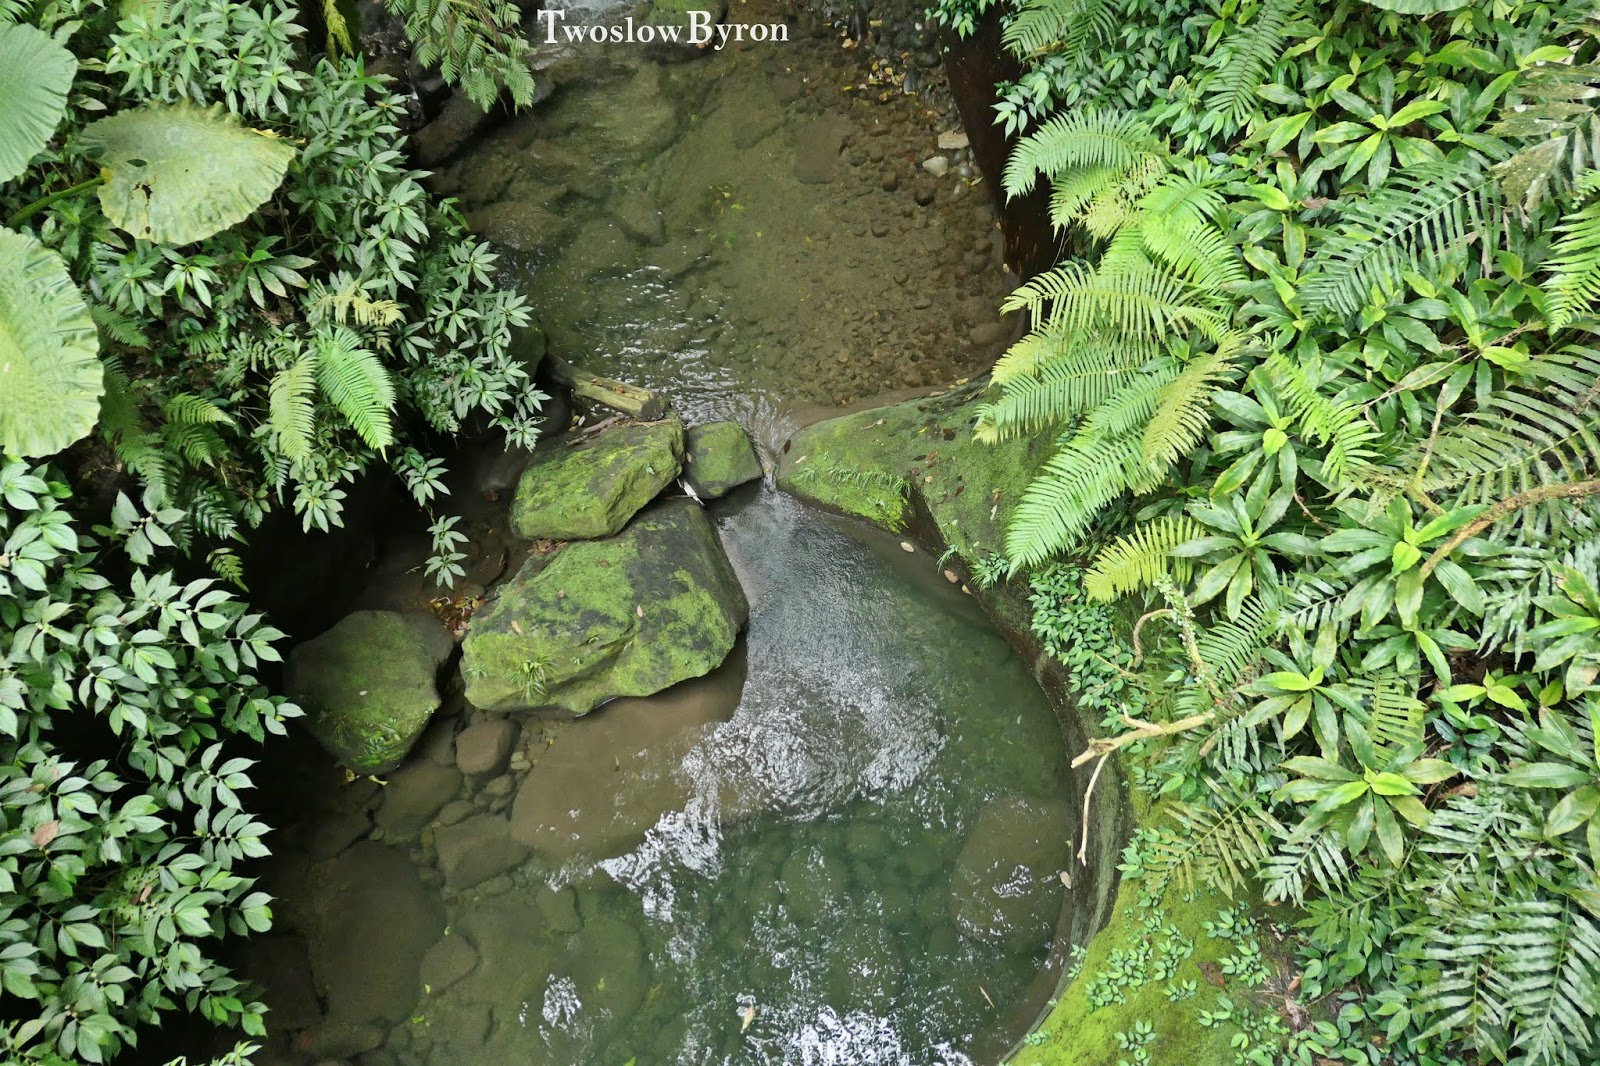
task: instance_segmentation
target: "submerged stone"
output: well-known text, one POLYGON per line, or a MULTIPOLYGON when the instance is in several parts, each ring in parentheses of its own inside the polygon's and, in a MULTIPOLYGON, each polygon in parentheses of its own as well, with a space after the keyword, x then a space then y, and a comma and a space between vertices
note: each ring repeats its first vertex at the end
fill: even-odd
POLYGON ((680 474, 685 437, 680 421, 628 425, 610 429, 575 447, 556 441, 536 449, 519 482, 510 517, 513 530, 523 539, 578 540, 612 536, 680 474))
POLYGON ((497 598, 472 618, 464 643, 463 671, 467 699, 477 707, 498 711, 551 705, 581 716, 613 697, 651 695, 683 680, 708 673, 723 662, 748 616, 747 602, 708 517, 694 502, 677 498, 641 514, 616 537, 568 545, 547 563, 536 556, 499 590, 497 598))
POLYGON ((952 917, 967 936, 1003 945, 1009 950, 1047 947, 1052 940, 1064 890, 1059 874, 1071 862, 1069 813, 1064 802, 1015 797, 987 806, 972 827, 956 861, 951 896, 952 917))
POLYGON ((400 764, 441 702, 436 687, 437 670, 453 646, 449 635, 431 615, 411 615, 387 611, 358 611, 344 617, 327 632, 292 649, 288 660, 287 689, 306 711, 307 728, 338 761, 361 774, 386 773, 400 764))
POLYGON ((687 432, 684 478, 702 498, 715 498, 762 476, 762 467, 748 436, 740 424, 733 421, 719 421, 689 428, 687 432))
POLYGON ((510 836, 509 824, 505 818, 486 814, 438 830, 435 837, 441 871, 448 885, 458 889, 474 887, 519 865, 528 858, 528 850, 510 836))

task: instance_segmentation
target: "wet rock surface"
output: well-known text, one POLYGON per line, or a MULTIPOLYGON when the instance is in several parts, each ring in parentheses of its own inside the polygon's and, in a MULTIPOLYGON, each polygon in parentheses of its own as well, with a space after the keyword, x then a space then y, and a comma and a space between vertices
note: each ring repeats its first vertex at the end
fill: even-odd
POLYGON ((568 544, 548 560, 533 556, 472 619, 463 643, 463 670, 468 701, 491 711, 553 706, 580 715, 615 697, 651 695, 679 682, 708 673, 724 661, 747 617, 747 604, 713 528, 699 504, 680 498, 667 500, 639 515, 616 537, 568 544))
POLYGON ((438 669, 454 645, 432 614, 409 615, 386 611, 358 611, 344 617, 323 635, 297 645, 289 655, 286 688, 306 711, 306 726, 338 761, 360 773, 382 773, 400 764, 440 703, 435 681, 438 669))
POLYGON ((670 420, 657 423, 619 426, 580 440, 554 439, 536 449, 519 482, 510 515, 513 530, 527 540, 568 540, 612 536, 680 474, 685 435, 681 422, 670 420))
POLYGON ((685 453, 684 479, 700 497, 707 499, 719 497, 738 487, 761 477, 763 472, 761 463, 744 428, 736 421, 720 421, 692 427, 688 430, 685 453))

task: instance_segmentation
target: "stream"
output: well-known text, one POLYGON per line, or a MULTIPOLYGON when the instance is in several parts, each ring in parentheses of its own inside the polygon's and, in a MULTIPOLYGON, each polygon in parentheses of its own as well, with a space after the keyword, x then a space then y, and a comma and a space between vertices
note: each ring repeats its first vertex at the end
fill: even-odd
MULTIPOLYGON (((894 538, 753 485, 709 509, 751 606, 750 626, 722 668, 647 699, 618 699, 577 722, 521 715, 509 768, 486 776, 457 773, 453 738, 460 723, 490 720, 452 693, 406 765, 382 782, 344 776, 303 736, 262 782, 268 807, 287 811, 263 880, 279 899, 277 928, 237 960, 267 991, 270 1033, 261 1066, 349 1061, 359 1066, 732 1066, 968 1066, 998 1062, 1053 994, 1071 909, 1065 885, 1077 815, 1056 714, 1026 665, 933 559, 894 538), (437 835, 479 813, 505 815, 532 846, 468 889, 450 884, 437 835)), ((736 46, 683 63, 619 45, 548 50, 539 61, 558 89, 541 107, 486 134, 436 179, 503 248, 506 275, 537 307, 550 350, 581 367, 661 390, 688 422, 736 416, 769 454, 801 418, 886 393, 944 384, 983 372, 1011 335, 994 310, 1010 286, 992 207, 961 148, 936 149, 956 120, 914 89, 931 80, 923 30, 904 30, 901 61, 867 57, 828 27, 769 0, 737 4, 735 20, 792 24, 792 43, 736 46)), ((505 533, 505 495, 520 465, 492 449, 460 470, 455 498, 467 507, 471 555, 465 596, 489 592, 526 546, 505 533)), ((397 521, 359 606, 426 611, 436 593, 417 574, 426 538, 397 521)))

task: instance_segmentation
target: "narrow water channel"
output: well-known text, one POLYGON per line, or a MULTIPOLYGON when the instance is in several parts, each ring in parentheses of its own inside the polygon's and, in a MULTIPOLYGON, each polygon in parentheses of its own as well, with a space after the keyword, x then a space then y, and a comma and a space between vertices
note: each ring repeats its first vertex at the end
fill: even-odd
MULTIPOLYGON (((712 505, 717 530, 751 605, 749 629, 721 669, 650 698, 616 700, 575 723, 517 714, 515 754, 504 773, 459 774, 452 739, 461 725, 492 720, 452 695, 406 765, 383 782, 342 776, 305 738, 265 788, 289 809, 265 882, 280 898, 278 929, 246 951, 242 968, 267 987, 271 1033, 261 1066, 343 1061, 362 1066, 779 1066, 965 1066, 996 1063, 1050 996, 1070 915, 1065 880, 1076 817, 1057 717, 1027 667, 934 560, 891 537, 758 486, 712 505), (438 836, 483 814, 506 818, 531 850, 497 857, 465 888, 452 881, 438 836)), ((907 90, 933 77, 915 16, 902 13, 900 70, 868 62, 829 28, 771 0, 750 0, 732 18, 794 24, 792 45, 735 47, 685 63, 615 47, 544 51, 539 62, 559 84, 553 99, 474 143, 437 180, 503 248, 506 273, 537 308, 554 355, 662 391, 689 422, 733 414, 770 447, 793 425, 789 415, 979 374, 1006 340, 995 310, 1008 286, 992 209, 961 148, 938 149, 954 114, 907 90)), ((486 595, 528 547, 505 534, 504 496, 516 466, 502 457, 462 472, 473 537, 468 586, 486 595)), ((361 606, 428 610, 417 531, 397 527, 361 606)), ((573 16, 613 19, 624 9, 603 3, 573 16)))

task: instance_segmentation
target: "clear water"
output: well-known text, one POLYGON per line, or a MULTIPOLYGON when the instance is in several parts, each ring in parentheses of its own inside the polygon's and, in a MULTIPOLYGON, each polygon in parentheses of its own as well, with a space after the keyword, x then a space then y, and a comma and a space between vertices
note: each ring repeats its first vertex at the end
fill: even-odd
POLYGON ((652 700, 618 701, 570 727, 528 779, 550 778, 549 819, 583 831, 555 835, 509 895, 466 900, 449 918, 484 957, 477 972, 430 1003, 430 1031, 439 1063, 930 1065, 994 1061, 1029 1018, 1030 994, 1059 924, 1073 821, 1057 720, 1026 669, 967 597, 939 577, 930 558, 764 489, 721 514, 719 528, 753 605, 744 655, 714 676, 652 700), (574 906, 584 924, 568 935, 550 929, 550 910, 574 906))

